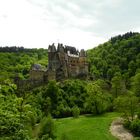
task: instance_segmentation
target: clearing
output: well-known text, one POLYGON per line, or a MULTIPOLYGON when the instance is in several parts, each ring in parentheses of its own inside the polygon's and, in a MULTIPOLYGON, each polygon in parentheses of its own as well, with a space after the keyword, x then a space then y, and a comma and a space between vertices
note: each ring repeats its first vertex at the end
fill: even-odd
POLYGON ((108 113, 100 116, 91 116, 93 115, 85 116, 80 116, 79 118, 75 119, 76 118, 71 118, 57 119, 55 123, 56 123, 57 136, 57 140, 115 140, 117 139, 113 136, 111 134, 109 130, 111 124, 113 120, 117 118, 120 115, 116 113, 108 113))

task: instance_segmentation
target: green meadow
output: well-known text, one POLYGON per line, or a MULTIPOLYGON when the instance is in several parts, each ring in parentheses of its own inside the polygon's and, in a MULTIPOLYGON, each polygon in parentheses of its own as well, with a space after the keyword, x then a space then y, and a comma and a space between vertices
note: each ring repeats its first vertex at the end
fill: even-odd
POLYGON ((113 137, 110 132, 109 129, 111 123, 117 116, 118 118, 118 114, 114 113, 109 113, 99 116, 91 116, 93 115, 85 116, 81 116, 78 118, 68 118, 60 119, 56 120, 57 138, 57 140, 115 140, 117 139, 113 137))

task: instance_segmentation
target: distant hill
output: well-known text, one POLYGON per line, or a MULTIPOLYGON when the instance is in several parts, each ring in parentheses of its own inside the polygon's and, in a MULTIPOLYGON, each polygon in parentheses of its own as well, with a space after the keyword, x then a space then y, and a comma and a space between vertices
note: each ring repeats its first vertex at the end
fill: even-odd
POLYGON ((120 35, 113 37, 107 42, 98 46, 97 47, 90 50, 88 50, 88 59, 90 63, 90 72, 92 76, 96 79, 101 78, 109 80, 111 80, 113 76, 117 73, 120 73, 123 77, 124 78, 130 78, 136 74, 134 73, 140 72, 140 34, 138 33, 134 33, 130 32, 123 35, 120 35))
POLYGON ((47 49, 29 49, 21 47, 17 47, 13 46, 15 47, 0 47, 0 82, 6 79, 13 79, 17 73, 18 73, 20 77, 24 79, 24 78, 28 78, 29 71, 32 64, 37 63, 43 65, 45 67, 47 65, 48 61, 48 54, 47 49))

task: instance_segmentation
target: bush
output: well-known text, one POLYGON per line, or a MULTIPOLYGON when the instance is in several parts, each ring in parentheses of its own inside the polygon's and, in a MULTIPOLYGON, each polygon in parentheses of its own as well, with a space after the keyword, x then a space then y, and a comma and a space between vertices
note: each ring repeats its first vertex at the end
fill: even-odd
POLYGON ((139 120, 140 118, 140 110, 137 114, 138 118, 139 120))
POLYGON ((134 140, 140 140, 140 137, 135 137, 134 140))
POLYGON ((124 122, 124 126, 131 131, 134 135, 139 137, 140 135, 140 120, 139 119, 135 119, 137 120, 129 121, 128 120, 124 122))
POLYGON ((71 108, 69 107, 65 107, 63 110, 63 117, 70 117, 72 115, 71 112, 71 108))
POLYGON ((140 120, 138 118, 137 120, 133 120, 130 125, 130 129, 136 136, 140 136, 140 120))
POLYGON ((74 118, 78 118, 80 113, 80 109, 76 106, 72 108, 72 114, 74 118))
POLYGON ((46 119, 46 117, 42 120, 41 125, 39 137, 43 139, 47 138, 51 138, 54 139, 55 137, 55 129, 54 122, 51 116, 52 115, 48 115, 46 119))
POLYGON ((132 123, 128 120, 125 120, 124 123, 124 127, 128 129, 130 129, 130 124, 132 123))

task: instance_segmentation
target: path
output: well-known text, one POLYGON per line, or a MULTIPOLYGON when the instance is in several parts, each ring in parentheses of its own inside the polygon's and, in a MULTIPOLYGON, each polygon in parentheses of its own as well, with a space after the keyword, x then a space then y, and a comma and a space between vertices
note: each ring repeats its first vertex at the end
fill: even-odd
POLYGON ((130 133, 124 128, 122 122, 124 121, 120 118, 118 118, 118 119, 113 121, 110 127, 110 131, 112 135, 116 137, 120 140, 133 140, 133 137, 131 133, 130 133))

